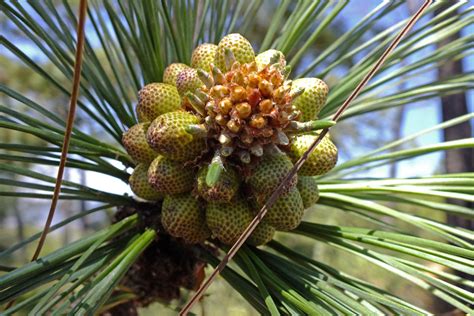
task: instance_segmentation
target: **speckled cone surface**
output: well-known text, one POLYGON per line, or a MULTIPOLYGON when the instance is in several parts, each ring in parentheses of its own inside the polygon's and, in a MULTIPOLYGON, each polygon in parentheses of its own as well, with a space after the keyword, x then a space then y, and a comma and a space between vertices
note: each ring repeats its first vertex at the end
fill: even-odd
MULTIPOLYGON (((293 164, 288 156, 282 153, 275 153, 277 154, 266 155, 259 163, 254 170, 248 181, 248 183, 257 198, 263 200, 268 198, 269 196, 284 179, 292 168, 293 164)), ((287 192, 295 186, 297 182, 297 177, 294 177, 284 191, 287 192)))
POLYGON ((199 69, 209 72, 210 70, 210 64, 214 62, 215 55, 217 51, 217 45, 208 43, 205 43, 198 46, 193 52, 191 60, 191 64, 192 68, 199 69))
POLYGON ((183 169, 180 163, 169 159, 159 155, 151 164, 148 170, 148 182, 156 191, 162 194, 176 194, 188 192, 192 189, 194 182, 194 171, 191 169, 183 169))
MULTIPOLYGON (((336 165, 338 156, 337 148, 331 140, 328 133, 321 141, 302 166, 298 173, 299 175, 308 176, 312 176, 323 175, 332 169, 336 165)), ((289 154, 293 161, 296 162, 318 137, 315 133, 314 135, 301 135, 297 137, 291 145, 291 148, 289 154)))
POLYGON ((256 64, 257 62, 258 69, 262 69, 269 65, 271 61, 271 59, 275 54, 279 56, 278 62, 282 68, 286 66, 286 62, 284 54, 280 51, 274 49, 270 49, 268 50, 258 54, 255 58, 256 64))
MULTIPOLYGON (((236 242, 237 239, 253 219, 254 215, 244 199, 237 199, 229 203, 225 204, 219 203, 208 203, 206 211, 206 218, 207 224, 214 236, 225 244, 231 245, 236 242)), ((274 234, 275 230, 272 226, 266 223, 260 223, 249 238, 248 241, 254 245, 261 245, 271 240, 274 234)))
POLYGON ((293 91, 299 88, 303 88, 305 89, 302 95, 296 99, 293 105, 297 107, 302 113, 301 121, 306 121, 315 120, 318 116, 319 113, 326 102, 329 89, 325 82, 319 79, 315 78, 301 78, 293 81, 292 89, 293 91))
POLYGON ((187 92, 193 92, 197 89, 201 87, 203 84, 199 78, 197 72, 197 70, 193 68, 187 68, 180 71, 178 75, 176 80, 176 84, 177 90, 180 96, 183 97, 186 93, 187 92))
POLYGON ((187 132, 185 129, 186 125, 199 123, 199 120, 196 116, 184 111, 177 111, 166 113, 158 117, 151 123, 147 133, 147 139, 150 146, 160 154, 172 160, 182 162, 194 159, 202 153, 206 148, 205 140, 195 137, 187 132))
POLYGON ((220 42, 219 42, 215 57, 215 63, 218 68, 222 70, 226 70, 225 59, 225 50, 226 48, 231 50, 236 60, 241 64, 253 62, 255 58, 255 54, 251 45, 249 41, 241 35, 236 33, 226 35, 220 42))
MULTIPOLYGON (((278 198, 272 207, 268 211, 263 220, 264 222, 268 223, 274 227, 278 230, 287 231, 291 230, 297 227, 301 221, 304 214, 304 207, 302 198, 297 188, 295 187, 287 193, 278 197, 278 198)), ((260 202, 257 206, 262 207, 264 202, 260 202)))
POLYGON ((196 199, 189 194, 184 194, 180 195, 169 195, 165 197, 162 207, 161 220, 164 227, 172 236, 182 238, 187 243, 192 244, 202 242, 210 236, 210 232, 206 225, 205 212, 202 204, 196 199))
POLYGON ((187 65, 182 63, 173 63, 168 66, 164 71, 163 76, 163 83, 164 83, 175 86, 176 88, 176 81, 179 74, 182 70, 191 68, 187 65))
POLYGON ((148 122, 153 120, 161 114, 177 110, 181 107, 181 99, 175 86, 163 83, 151 83, 142 88, 139 92, 139 102, 136 109, 138 118, 142 122, 148 122))
MULTIPOLYGON (((329 89, 322 80, 315 78, 303 78, 292 80, 288 77, 290 68, 282 52, 272 49, 256 54, 248 40, 239 34, 228 34, 217 44, 204 43, 195 48, 188 65, 181 63, 171 63, 163 72, 163 83, 149 83, 139 91, 136 110, 139 122, 123 134, 122 142, 135 167, 129 179, 130 187, 137 197, 151 201, 163 200, 162 207, 157 213, 166 232, 170 235, 188 244, 202 243, 206 240, 231 245, 235 242, 273 192, 287 176, 294 164, 317 138, 314 121, 325 104, 329 89)), ((294 230, 301 222, 305 210, 318 202, 319 194, 316 176, 323 175, 333 168, 337 161, 337 148, 327 135, 286 187, 247 241, 253 245, 264 245, 272 239, 275 232, 294 230)))
POLYGON ((237 172, 233 169, 229 167, 224 170, 221 174, 218 180, 214 185, 210 186, 206 185, 206 177, 208 170, 208 166, 204 166, 199 172, 197 178, 197 191, 200 197, 209 202, 222 203, 231 201, 237 192, 239 187, 239 180, 237 172))
POLYGON ((129 179, 129 184, 133 193, 139 197, 146 200, 153 201, 159 200, 163 199, 164 195, 158 192, 149 184, 148 179, 148 172, 149 164, 141 163, 136 166, 131 175, 129 179))
POLYGON ((299 192, 302 198, 304 207, 306 209, 314 205, 319 199, 319 191, 317 181, 314 177, 304 176, 299 176, 297 186, 299 192))
POLYGON ((132 158, 135 162, 140 163, 149 163, 159 154, 152 149, 149 145, 147 141, 146 134, 150 123, 140 123, 133 126, 127 131, 123 134, 122 138, 122 142, 127 152, 132 158))

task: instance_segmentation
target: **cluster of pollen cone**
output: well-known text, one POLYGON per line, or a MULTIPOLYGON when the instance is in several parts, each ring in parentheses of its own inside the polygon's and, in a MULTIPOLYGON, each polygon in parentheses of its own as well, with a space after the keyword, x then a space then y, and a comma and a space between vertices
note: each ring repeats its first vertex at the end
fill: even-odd
MULTIPOLYGON (((190 66, 180 63, 171 64, 165 70, 162 83, 150 83, 139 91, 139 101, 136 109, 139 122, 123 134, 123 144, 136 165, 129 181, 132 190, 138 197, 151 201, 163 200, 160 220, 168 233, 188 243, 198 243, 214 237, 224 244, 233 244, 293 166, 318 136, 318 129, 329 126, 330 122, 317 120, 318 115, 326 100, 329 87, 321 80, 316 78, 288 79, 289 71, 283 53, 271 49, 256 56, 249 41, 239 34, 228 34, 217 44, 202 44, 194 50, 190 66)), ((261 245, 271 240, 276 230, 287 231, 296 228, 302 220, 304 210, 318 201, 318 187, 314 176, 323 175, 335 166, 337 159, 337 149, 327 135, 309 157, 247 241, 252 245, 261 245)))

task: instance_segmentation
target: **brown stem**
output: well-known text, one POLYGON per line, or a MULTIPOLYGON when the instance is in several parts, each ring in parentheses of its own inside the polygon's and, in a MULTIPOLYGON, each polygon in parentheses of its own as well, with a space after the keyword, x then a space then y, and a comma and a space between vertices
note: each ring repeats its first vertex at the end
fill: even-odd
POLYGON ((48 216, 46 221, 35 252, 31 260, 32 261, 36 260, 39 256, 50 228, 54 215, 60 193, 69 146, 74 120, 79 92, 79 87, 81 75, 82 59, 84 43, 84 27, 86 18, 87 6, 87 0, 81 0, 79 8, 79 18, 77 32, 77 44, 75 56, 73 83, 71 96, 69 106, 69 110, 65 133, 57 176, 54 191, 48 216))

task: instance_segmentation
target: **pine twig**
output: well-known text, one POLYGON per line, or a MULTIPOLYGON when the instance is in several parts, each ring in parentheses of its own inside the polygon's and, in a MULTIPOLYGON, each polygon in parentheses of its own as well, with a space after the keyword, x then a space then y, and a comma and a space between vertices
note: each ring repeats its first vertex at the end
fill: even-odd
POLYGON ((79 93, 81 73, 84 42, 85 24, 87 8, 87 0, 81 0, 79 7, 79 16, 77 32, 77 44, 75 56, 74 71, 72 91, 69 105, 69 109, 65 133, 57 176, 49 213, 36 249, 31 261, 36 260, 39 256, 43 247, 45 240, 50 228, 55 212, 60 193, 67 156, 73 127, 78 97, 79 93))

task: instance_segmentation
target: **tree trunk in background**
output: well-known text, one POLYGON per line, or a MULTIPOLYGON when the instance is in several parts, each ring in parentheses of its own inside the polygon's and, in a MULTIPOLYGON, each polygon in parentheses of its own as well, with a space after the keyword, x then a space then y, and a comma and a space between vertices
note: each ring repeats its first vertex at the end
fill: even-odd
MULTIPOLYGON (((470 172, 474 171, 474 148, 472 148, 450 150, 446 152, 444 164, 446 173, 455 173, 470 172)), ((441 98, 442 121, 446 121, 468 113, 467 101, 465 93, 458 93, 441 98)), ((449 141, 471 137, 471 127, 470 120, 443 130, 444 141, 449 141)), ((439 64, 438 71, 438 76, 441 80, 463 73, 463 66, 461 60, 453 61, 447 61, 439 64)), ((448 214, 447 219, 447 223, 451 226, 458 227, 462 227, 470 230, 474 230, 474 221, 466 218, 454 215, 448 214)), ((474 204, 466 201, 451 199, 447 199, 448 203, 469 208, 473 208, 474 204)), ((442 41, 439 45, 442 46, 459 38, 460 34, 456 33, 442 41)), ((474 280, 474 276, 462 273, 458 273, 468 280, 474 280)), ((447 1, 443 8, 449 7, 451 3, 447 1)))
MULTIPOLYGON (((447 173, 457 173, 474 171, 474 148, 465 148, 447 151, 445 158, 445 169, 447 173)), ((441 98, 442 114, 442 120, 445 121, 467 114, 468 112, 467 102, 465 93, 458 93, 441 98)), ((470 120, 460 124, 444 129, 444 140, 449 141, 472 137, 470 120)), ((446 61, 440 64, 438 70, 438 76, 441 80, 447 78, 463 73, 463 68, 461 60, 455 61, 446 61)), ((454 215, 449 215, 447 220, 450 225, 463 227, 470 229, 474 229, 474 221, 454 215)), ((449 200, 449 203, 472 208, 474 205, 466 201, 454 200, 449 200)), ((453 41, 459 38, 460 34, 456 33, 446 39, 440 44, 441 46, 445 44, 453 41)), ((449 7, 449 2, 446 3, 445 7, 449 7)))
MULTIPOLYGON (((447 173, 457 173, 474 171, 474 149, 470 148, 447 150, 445 158, 445 169, 447 173)), ((442 108, 442 120, 446 121, 468 113, 466 98, 464 93, 447 96, 441 98, 442 108)), ((444 130, 444 140, 449 141, 471 137, 471 129, 470 122, 468 121, 448 128, 444 130)), ((439 67, 439 77, 444 78, 462 72, 462 65, 460 61, 448 62, 439 67)), ((474 229, 474 221, 454 215, 448 215, 448 223, 453 225, 470 229, 474 229)), ((455 204, 466 207, 474 207, 473 203, 459 200, 449 200, 449 202, 455 204)))

